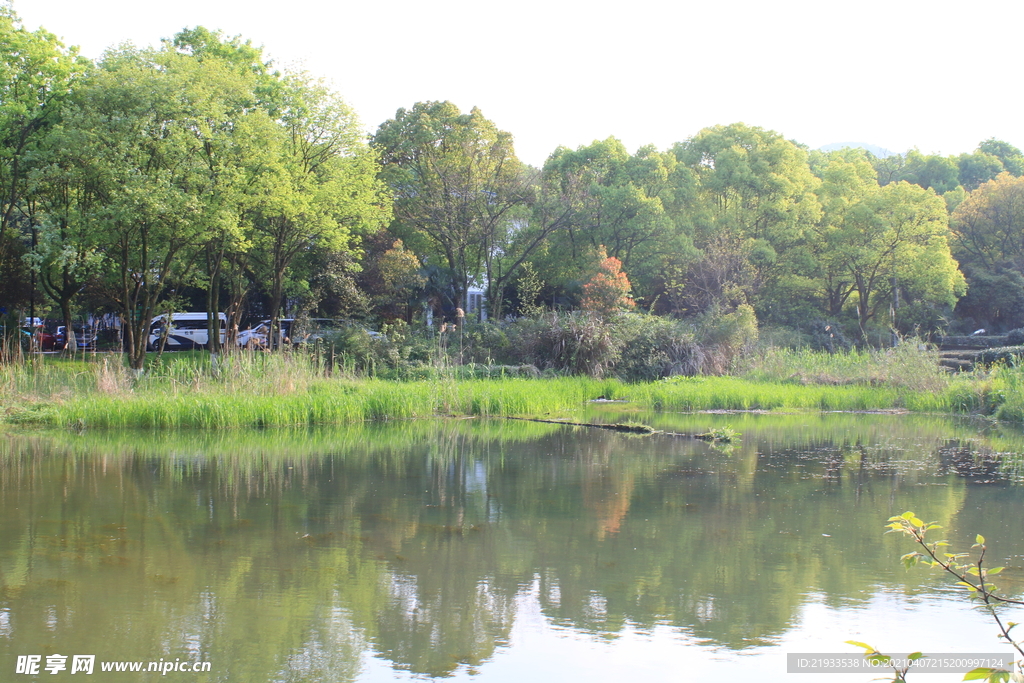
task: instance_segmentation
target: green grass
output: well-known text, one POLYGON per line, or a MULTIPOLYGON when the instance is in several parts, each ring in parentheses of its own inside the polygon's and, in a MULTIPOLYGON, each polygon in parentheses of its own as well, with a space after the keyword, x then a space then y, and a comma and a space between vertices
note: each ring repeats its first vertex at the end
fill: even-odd
POLYGON ((744 377, 696 377, 635 384, 581 377, 461 379, 442 373, 430 379, 403 381, 329 376, 324 367, 306 355, 254 353, 231 354, 215 367, 204 353, 165 354, 158 362, 151 360, 146 373, 138 377, 120 365, 119 356, 98 354, 81 361, 53 358, 0 366, 0 420, 9 423, 114 429, 299 427, 444 416, 515 416, 568 415, 596 398, 628 400, 638 407, 664 411, 749 410, 972 412, 999 412, 1005 418, 1024 422, 1024 371, 1004 368, 985 376, 947 376, 927 367, 916 354, 900 358, 894 354, 852 354, 840 360, 826 354, 788 352, 763 356, 762 367, 749 369, 744 377), (805 372, 796 379, 789 370, 803 362, 805 372), (885 382, 877 377, 884 369, 894 378, 885 382), (807 379, 811 374, 828 375, 818 382, 807 379))

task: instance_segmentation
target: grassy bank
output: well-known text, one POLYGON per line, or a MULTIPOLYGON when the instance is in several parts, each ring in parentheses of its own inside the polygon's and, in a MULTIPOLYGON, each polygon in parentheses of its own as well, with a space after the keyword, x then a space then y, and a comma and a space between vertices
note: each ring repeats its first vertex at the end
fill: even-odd
POLYGON ((876 356, 839 358, 790 352, 791 356, 763 354, 761 365, 746 368, 743 376, 678 378, 645 383, 627 383, 583 377, 462 379, 458 368, 439 368, 431 378, 403 381, 340 377, 304 355, 238 354, 214 366, 204 353, 168 355, 138 378, 122 367, 116 355, 73 361, 53 358, 0 367, 0 403, 6 423, 111 429, 130 428, 189 428, 212 429, 320 425, 439 416, 503 416, 568 415, 597 398, 628 400, 638 406, 663 411, 734 410, 820 410, 855 411, 900 409, 929 412, 1000 412, 1009 419, 1024 418, 1024 404, 1017 387, 1024 387, 1021 372, 1005 368, 983 375, 948 376, 915 357, 887 361, 876 356))

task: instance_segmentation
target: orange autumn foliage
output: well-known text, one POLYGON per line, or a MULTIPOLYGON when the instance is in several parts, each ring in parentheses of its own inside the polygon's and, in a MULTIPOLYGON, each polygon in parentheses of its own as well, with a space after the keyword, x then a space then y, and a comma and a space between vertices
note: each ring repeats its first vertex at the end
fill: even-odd
POLYGON ((602 244, 598 250, 598 262, 597 271, 583 287, 583 294, 581 305, 584 310, 600 313, 609 313, 616 310, 633 307, 635 303, 629 295, 631 285, 619 259, 607 255, 606 249, 602 244))

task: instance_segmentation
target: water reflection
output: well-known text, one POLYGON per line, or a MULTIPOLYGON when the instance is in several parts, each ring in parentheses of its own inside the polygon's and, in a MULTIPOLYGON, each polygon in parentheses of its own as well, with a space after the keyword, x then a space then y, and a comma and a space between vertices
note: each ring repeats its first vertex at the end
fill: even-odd
MULTIPOLYGON (((600 430, 504 421, 411 422, 336 431, 7 436, 0 446, 0 667, 22 654, 95 653, 98 659, 212 661, 214 670, 196 680, 354 681, 379 675, 381 657, 392 670, 433 677, 478 672, 500 679, 499 652, 524 653, 513 635, 531 620, 596 643, 621 643, 638 652, 672 641, 740 653, 769 652, 798 635, 807 605, 854 613, 885 591, 912 596, 944 596, 941 578, 897 569, 895 558, 910 549, 900 539, 880 536, 884 518, 907 509, 951 527, 954 541, 967 544, 979 530, 991 539, 993 556, 1010 558, 1006 586, 1016 589, 1024 546, 1018 526, 1021 489, 1011 485, 1013 435, 980 435, 973 425, 904 416, 646 416, 664 429, 689 434, 728 422, 744 436, 729 453, 681 436, 632 437, 600 430)), ((647 680, 675 680, 676 672, 664 670, 647 680)))

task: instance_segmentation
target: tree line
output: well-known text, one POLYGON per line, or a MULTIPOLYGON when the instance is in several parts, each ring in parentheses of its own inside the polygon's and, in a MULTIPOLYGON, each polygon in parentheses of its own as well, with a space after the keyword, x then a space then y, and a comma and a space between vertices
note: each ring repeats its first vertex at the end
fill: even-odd
POLYGON ((973 153, 950 157, 910 152, 882 157, 857 149, 818 152, 769 130, 739 123, 708 128, 664 151, 644 146, 632 154, 614 137, 574 149, 559 147, 536 169, 517 159, 512 136, 474 109, 465 114, 451 102, 421 102, 397 112, 367 139, 354 112, 326 84, 304 72, 279 71, 251 42, 202 28, 186 29, 154 48, 116 47, 93 63, 43 30, 27 31, 9 8, 0 13, 0 306, 19 311, 38 291, 66 323, 80 310, 112 310, 122 318, 132 366, 142 368, 149 319, 185 304, 226 311, 235 326, 253 311, 275 320, 285 311, 371 320, 414 319, 427 308, 456 320, 474 286, 484 290, 490 319, 534 314, 549 308, 595 307, 593 292, 604 289, 603 304, 678 318, 720 316, 751 306, 761 324, 865 343, 896 331, 962 330, 979 326, 1005 330, 1024 325, 1024 153, 1007 142, 986 139, 973 153))

